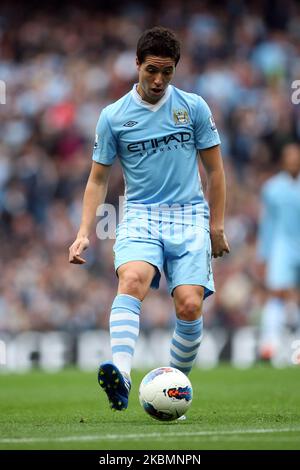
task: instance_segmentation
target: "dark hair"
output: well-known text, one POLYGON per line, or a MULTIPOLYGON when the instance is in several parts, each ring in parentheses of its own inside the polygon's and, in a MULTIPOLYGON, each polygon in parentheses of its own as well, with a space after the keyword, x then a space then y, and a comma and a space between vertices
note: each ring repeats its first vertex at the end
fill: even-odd
POLYGON ((175 59, 175 64, 176 66, 180 58, 180 43, 173 32, 169 29, 162 27, 158 26, 147 30, 143 32, 137 43, 137 52, 136 52, 139 63, 143 63, 147 55, 151 55, 163 57, 169 57, 175 59))

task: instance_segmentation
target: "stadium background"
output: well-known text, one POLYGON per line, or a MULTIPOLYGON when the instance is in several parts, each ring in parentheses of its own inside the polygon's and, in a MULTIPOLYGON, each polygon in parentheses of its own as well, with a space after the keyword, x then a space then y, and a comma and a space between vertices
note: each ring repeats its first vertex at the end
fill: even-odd
MULTIPOLYGON (((214 262, 217 293, 205 302, 205 320, 206 334, 199 360, 204 365, 215 365, 220 358, 228 358, 243 365, 251 364, 257 358, 258 330, 261 308, 266 295, 256 258, 256 240, 260 207, 259 194, 262 183, 277 170, 279 154, 283 144, 300 138, 300 107, 291 103, 292 81, 300 78, 300 8, 296 1, 234 1, 218 2, 184 1, 111 2, 52 2, 51 6, 38 6, 38 2, 0 2, 0 79, 6 83, 6 104, 0 104, 0 264, 0 339, 7 348, 7 367, 13 369, 31 367, 38 364, 53 369, 75 360, 83 367, 92 368, 108 353, 108 318, 117 283, 113 267, 112 240, 99 241, 93 234, 85 268, 68 264, 68 251, 79 225, 82 195, 90 168, 95 126, 101 109, 127 92, 136 80, 135 51, 136 40, 144 29, 159 24, 174 29, 182 41, 182 55, 174 81, 175 86, 203 95, 212 109, 221 138, 228 190, 226 229, 232 254, 214 262)), ((161 359, 166 352, 157 349, 157 343, 170 336, 174 320, 172 304, 163 281, 160 290, 151 292, 143 304, 141 319, 142 337, 136 356, 144 366, 152 364, 150 355, 161 359)), ((111 177, 107 201, 117 207, 123 184, 120 166, 115 164, 111 177)), ((287 332, 278 364, 290 363, 292 340, 300 334, 287 332)))

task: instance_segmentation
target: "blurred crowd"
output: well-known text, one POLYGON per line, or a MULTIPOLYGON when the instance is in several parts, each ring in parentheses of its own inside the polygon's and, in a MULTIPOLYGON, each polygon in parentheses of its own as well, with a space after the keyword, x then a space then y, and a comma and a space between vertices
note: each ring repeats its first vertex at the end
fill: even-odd
MULTIPOLYGON (((90 169, 95 127, 101 109, 127 92, 137 80, 135 61, 136 41, 143 30, 154 25, 161 25, 172 28, 182 41, 182 57, 177 69, 174 85, 199 94, 207 100, 213 112, 220 134, 228 187, 226 230, 231 247, 231 254, 214 262, 217 293, 205 301, 206 327, 223 326, 230 330, 258 322, 265 293, 256 258, 256 238, 260 207, 259 193, 262 183, 277 170, 280 153, 283 144, 300 139, 300 106, 292 103, 292 82, 300 78, 300 5, 295 1, 236 1, 213 2, 172 0, 156 2, 119 1, 53 4, 39 7, 33 2, 4 2, 0 5, 0 78, 6 85, 6 104, 0 104, 0 330, 11 332, 30 330, 76 330, 107 327, 111 303, 116 293, 117 279, 114 272, 112 248, 114 240, 99 241, 93 234, 90 249, 86 252, 87 264, 83 267, 68 264, 68 247, 73 241, 79 226, 83 192, 90 169)), ((168 327, 175 321, 171 302, 163 279, 160 290, 151 292, 142 305, 141 328, 168 327)), ((117 206, 123 190, 123 181, 120 165, 116 164, 112 170, 107 201, 117 206)))

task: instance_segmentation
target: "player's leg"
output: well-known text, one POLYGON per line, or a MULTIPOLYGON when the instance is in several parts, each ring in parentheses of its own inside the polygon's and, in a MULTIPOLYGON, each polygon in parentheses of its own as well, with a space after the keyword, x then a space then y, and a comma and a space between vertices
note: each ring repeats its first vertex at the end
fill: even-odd
POLYGON ((262 359, 269 360, 273 358, 279 350, 284 329, 287 322, 287 307, 292 297, 293 288, 296 284, 297 280, 297 271, 294 262, 294 258, 293 254, 289 248, 288 242, 284 240, 277 240, 267 266, 266 279, 266 283, 268 290, 268 298, 265 303, 262 310, 260 328, 260 335, 259 354, 262 359))
POLYGON ((171 358, 170 365, 175 367, 188 374, 194 364, 201 341, 203 328, 202 306, 204 298, 214 292, 214 285, 211 264, 211 246, 209 233, 207 229, 192 225, 179 227, 173 232, 177 235, 172 237, 166 236, 164 239, 166 258, 164 268, 170 292, 173 294, 176 313, 176 323, 170 350, 171 358))
POLYGON ((148 220, 131 217, 122 222, 117 229, 117 239, 114 247, 115 259, 115 269, 119 279, 118 293, 113 302, 110 319, 110 331, 113 361, 101 365, 99 371, 99 384, 105 391, 113 409, 127 409, 129 392, 131 383, 130 374, 136 342, 139 332, 139 319, 141 304, 149 289, 150 285, 154 288, 158 288, 163 259, 163 250, 162 245, 156 234, 156 226, 153 234, 149 239, 149 225, 148 220))
POLYGON ((176 313, 176 324, 171 343, 170 353, 171 357, 170 362, 171 366, 179 369, 187 375, 190 371, 195 361, 202 338, 203 328, 202 308, 204 293, 204 287, 195 285, 179 285, 174 289, 173 294, 176 313))
POLYGON ((279 348, 284 326, 285 322, 285 300, 282 292, 276 291, 270 292, 270 294, 262 309, 260 327, 260 340, 259 353, 262 360, 270 360, 275 355, 279 348))
POLYGON ((120 370, 130 375, 133 356, 136 342, 139 332, 139 318, 142 301, 145 297, 150 288, 151 283, 156 273, 156 268, 152 265, 143 261, 131 261, 120 266, 117 271, 119 279, 118 293, 113 302, 110 318, 110 332, 113 362, 120 370))
POLYGON ((133 261, 122 264, 117 270, 119 281, 118 293, 113 303, 110 318, 110 334, 113 362, 106 362, 102 364, 99 369, 98 379, 101 387, 105 390, 112 408, 119 410, 127 408, 128 404, 128 397, 131 385, 130 374, 135 347, 139 332, 139 319, 141 304, 149 289, 153 278, 156 272, 154 266, 144 261, 133 261))
POLYGON ((286 329, 297 330, 300 320, 300 315, 298 303, 298 292, 294 289, 283 289, 279 290, 270 290, 268 298, 263 307, 261 315, 260 330, 259 353, 260 358, 264 360, 272 360, 277 354, 279 352, 283 334, 286 329))

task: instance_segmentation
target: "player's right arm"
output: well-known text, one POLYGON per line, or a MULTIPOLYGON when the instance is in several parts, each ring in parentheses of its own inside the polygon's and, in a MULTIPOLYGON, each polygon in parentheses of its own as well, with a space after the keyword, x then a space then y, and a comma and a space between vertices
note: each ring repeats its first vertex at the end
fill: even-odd
POLYGON ((76 239, 69 249, 69 263, 80 264, 86 263, 81 254, 89 245, 89 237, 95 220, 97 207, 104 203, 107 191, 108 180, 111 166, 116 158, 117 150, 117 143, 107 116, 108 111, 105 107, 101 113, 96 128, 96 133, 93 154, 93 162, 84 195, 83 202, 82 217, 80 227, 76 239))
POLYGON ((101 164, 93 161, 91 170, 84 194, 83 203, 82 215, 80 227, 77 236, 75 240, 69 249, 69 262, 75 264, 81 264, 85 263, 85 259, 80 255, 89 245, 89 235, 91 232, 95 219, 98 206, 104 203, 106 195, 110 170, 111 166, 101 164))

